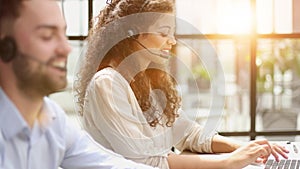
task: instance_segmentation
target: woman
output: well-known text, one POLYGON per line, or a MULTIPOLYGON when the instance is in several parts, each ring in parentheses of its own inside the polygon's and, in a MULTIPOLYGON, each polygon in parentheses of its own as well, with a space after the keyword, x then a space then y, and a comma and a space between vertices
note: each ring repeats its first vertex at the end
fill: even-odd
POLYGON ((181 99, 176 89, 176 82, 168 72, 165 64, 168 60, 169 52, 176 41, 173 34, 175 29, 174 8, 174 2, 170 0, 114 0, 101 11, 93 28, 90 32, 86 57, 80 70, 78 80, 75 85, 78 96, 79 111, 83 118, 85 128, 99 143, 131 160, 164 169, 222 168, 239 169, 253 162, 265 162, 271 153, 278 159, 278 153, 286 158, 287 150, 277 145, 271 145, 265 140, 250 142, 244 145, 236 141, 217 135, 202 137, 203 128, 194 122, 187 119, 180 108, 181 99), (225 156, 219 154, 219 158, 204 157, 197 155, 177 155, 170 150, 173 146, 182 151, 187 150, 199 153, 230 153, 225 156))

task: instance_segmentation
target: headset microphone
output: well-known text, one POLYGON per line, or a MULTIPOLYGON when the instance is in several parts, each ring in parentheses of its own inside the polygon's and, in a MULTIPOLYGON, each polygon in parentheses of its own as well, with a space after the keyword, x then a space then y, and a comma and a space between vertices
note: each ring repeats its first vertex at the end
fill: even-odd
POLYGON ((167 59, 171 56, 170 55, 162 54, 163 53, 158 53, 154 52, 149 49, 138 40, 137 39, 133 37, 134 33, 133 30, 128 30, 128 38, 130 38, 137 42, 137 43, 145 49, 151 54, 159 56, 165 59, 167 59))

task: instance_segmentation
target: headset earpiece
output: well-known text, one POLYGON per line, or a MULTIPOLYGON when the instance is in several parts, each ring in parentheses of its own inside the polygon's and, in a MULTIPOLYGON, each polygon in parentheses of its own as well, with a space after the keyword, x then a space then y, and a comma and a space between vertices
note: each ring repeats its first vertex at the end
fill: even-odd
POLYGON ((134 34, 133 30, 131 29, 129 30, 128 31, 128 37, 131 38, 134 34))
POLYGON ((17 47, 15 40, 11 37, 5 37, 4 39, 0 39, 0 56, 1 60, 5 62, 9 62, 13 60, 16 55, 17 47))
POLYGON ((131 38, 135 35, 139 34, 138 30, 134 28, 132 28, 127 31, 128 35, 128 38, 131 38))

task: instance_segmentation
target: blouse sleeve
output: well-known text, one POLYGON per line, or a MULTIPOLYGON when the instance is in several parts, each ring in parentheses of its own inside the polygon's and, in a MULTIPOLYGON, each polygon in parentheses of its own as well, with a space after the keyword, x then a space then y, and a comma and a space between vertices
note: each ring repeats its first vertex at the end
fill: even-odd
MULTIPOLYGON (((212 153, 211 144, 213 136, 211 134, 205 135, 204 129, 203 126, 202 126, 195 122, 187 118, 182 110, 180 110, 180 115, 175 124, 174 125, 174 136, 175 140, 179 140, 178 141, 175 147, 179 150, 181 151, 188 150, 192 152, 205 153, 212 153), (185 133, 180 137, 180 136, 176 136, 177 133, 185 133), (182 130, 184 130, 183 131, 179 131, 182 130)), ((215 135, 214 131, 212 134, 215 135)))
POLYGON ((124 156, 130 158, 142 158, 157 155, 158 152, 167 151, 162 148, 159 151, 155 140, 156 140, 154 132, 149 126, 143 115, 141 110, 129 85, 126 80, 121 78, 119 74, 103 74, 93 79, 87 91, 86 110, 84 113, 90 114, 90 120, 95 127, 105 138, 110 144, 112 150, 123 155, 124 156))

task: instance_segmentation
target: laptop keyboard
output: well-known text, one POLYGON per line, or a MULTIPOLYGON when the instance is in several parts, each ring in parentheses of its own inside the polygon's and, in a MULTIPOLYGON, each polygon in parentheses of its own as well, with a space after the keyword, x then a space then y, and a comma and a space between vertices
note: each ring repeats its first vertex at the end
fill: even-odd
POLYGON ((269 159, 265 165, 265 169, 300 169, 300 160, 293 160, 287 159, 283 159, 278 162, 277 161, 273 159, 269 159))

